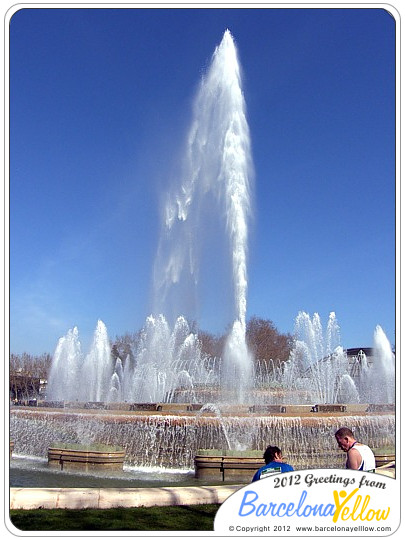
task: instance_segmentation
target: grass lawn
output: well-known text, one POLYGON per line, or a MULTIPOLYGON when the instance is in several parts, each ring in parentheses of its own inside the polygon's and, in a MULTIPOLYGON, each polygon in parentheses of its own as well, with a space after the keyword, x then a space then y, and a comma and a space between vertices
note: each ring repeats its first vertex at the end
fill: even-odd
POLYGON ((215 515, 220 505, 209 504, 203 505, 155 507, 118 508, 108 509, 83 509, 79 510, 63 509, 10 510, 10 520, 15 527, 23 531, 84 531, 88 530, 103 531, 108 530, 159 531, 171 531, 175 530, 182 531, 212 531, 215 515))

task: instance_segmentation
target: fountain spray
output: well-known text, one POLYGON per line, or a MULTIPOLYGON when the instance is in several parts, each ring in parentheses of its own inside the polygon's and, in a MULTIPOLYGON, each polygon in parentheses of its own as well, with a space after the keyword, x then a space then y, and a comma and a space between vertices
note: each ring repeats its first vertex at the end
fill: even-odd
POLYGON ((165 312, 167 301, 173 302, 172 288, 183 297, 187 296, 181 282, 199 284, 196 234, 201 235, 213 209, 205 202, 209 200, 216 204, 215 212, 224 217, 224 232, 227 236, 228 247, 232 270, 233 298, 233 323, 224 351, 223 385, 227 400, 242 402, 244 398, 244 389, 249 390, 252 383, 252 361, 246 344, 247 268, 248 222, 251 210, 250 196, 253 178, 250 135, 246 115, 246 106, 241 85, 241 72, 235 43, 230 31, 226 30, 220 44, 215 50, 207 73, 202 79, 194 105, 194 112, 188 136, 180 185, 169 194, 164 213, 164 225, 154 271, 155 296, 160 311, 165 312))

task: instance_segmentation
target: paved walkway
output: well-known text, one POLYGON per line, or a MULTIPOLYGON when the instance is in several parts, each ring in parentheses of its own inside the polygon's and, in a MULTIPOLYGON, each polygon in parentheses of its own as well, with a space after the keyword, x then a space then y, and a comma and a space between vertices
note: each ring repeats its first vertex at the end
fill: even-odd
POLYGON ((46 509, 67 508, 71 509, 94 508, 103 509, 107 508, 122 507, 185 505, 200 504, 222 504, 229 496, 242 487, 242 485, 226 485, 228 486, 176 487, 148 488, 123 488, 119 489, 113 488, 10 488, 10 509, 37 509, 42 508, 46 509))

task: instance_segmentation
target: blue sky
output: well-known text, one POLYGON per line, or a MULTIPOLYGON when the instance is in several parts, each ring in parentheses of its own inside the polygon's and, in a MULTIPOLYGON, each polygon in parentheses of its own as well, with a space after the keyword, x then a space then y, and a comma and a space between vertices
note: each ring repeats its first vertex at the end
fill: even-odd
MULTIPOLYGON (((393 344, 395 340, 395 20, 386 10, 370 8, 311 9, 237 8, 77 9, 23 9, 12 15, 10 31, 10 352, 54 352, 58 338, 77 325, 85 350, 99 318, 106 323, 110 337, 140 329, 151 308, 151 276, 159 235, 161 201, 174 170, 191 117, 192 101, 200 79, 227 27, 232 32, 239 51, 255 169, 254 215, 249 244, 248 317, 255 315, 272 320, 280 331, 292 333, 298 311, 318 312, 325 326, 330 311, 336 311, 344 347, 372 346, 374 327, 380 324, 393 344)), ((226 321, 219 305, 210 299, 201 311, 200 327, 220 334, 231 321, 226 321)))

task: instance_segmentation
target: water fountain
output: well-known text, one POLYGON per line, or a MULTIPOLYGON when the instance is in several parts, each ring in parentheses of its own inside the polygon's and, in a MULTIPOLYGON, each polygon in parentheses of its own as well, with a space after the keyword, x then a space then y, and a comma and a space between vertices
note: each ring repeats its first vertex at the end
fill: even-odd
POLYGON ((356 358, 350 358, 340 344, 338 323, 334 313, 330 314, 325 333, 318 313, 311 318, 309 314, 300 311, 295 322, 295 344, 288 361, 275 368, 271 364, 258 362, 249 382, 249 392, 242 403, 234 402, 224 389, 219 390, 229 372, 221 360, 208 357, 203 354, 197 333, 192 333, 185 318, 179 316, 172 331, 163 316, 147 318, 134 354, 134 360, 117 358, 114 366, 110 352, 110 344, 105 325, 98 320, 90 352, 86 356, 82 355, 77 327, 69 331, 66 336, 60 339, 56 349, 48 383, 47 396, 50 401, 156 403, 220 404, 222 409, 233 405, 240 411, 248 406, 280 404, 284 405, 317 404, 394 403, 395 374, 393 353, 383 330, 378 325, 375 331, 373 353, 368 357, 361 349, 356 358))
POLYGON ((395 361, 390 344, 382 328, 377 325, 374 335, 374 363, 372 367, 368 365, 366 360, 363 356, 360 374, 359 386, 360 388, 360 400, 376 403, 395 403, 395 361))
POLYGON ((110 389, 113 372, 113 367, 111 361, 111 348, 105 324, 99 320, 96 327, 90 352, 83 358, 77 326, 68 331, 67 335, 61 338, 58 343, 54 354, 48 381, 48 387, 47 392, 50 399, 56 400, 101 401, 105 399, 105 389, 110 389))
POLYGON ((57 345, 49 378, 46 408, 11 410, 11 431, 17 452, 45 456, 50 442, 75 443, 103 443, 125 448, 127 463, 133 465, 190 468, 200 448, 215 448, 229 450, 229 446, 262 450, 270 443, 277 444, 297 467, 335 466, 343 460, 336 448, 333 433, 341 425, 348 425, 373 448, 395 445, 394 390, 394 360, 387 339, 379 326, 376 331, 373 363, 362 353, 354 364, 361 367, 354 378, 349 357, 340 345, 338 325, 334 313, 330 316, 325 335, 318 315, 299 314, 296 321, 296 343, 288 362, 273 370, 254 363, 246 343, 247 252, 252 176, 250 141, 236 48, 230 32, 226 31, 198 92, 179 181, 169 193, 154 270, 156 314, 147 317, 134 358, 118 358, 114 366, 111 360, 109 341, 105 324, 98 322, 90 352, 83 356, 77 328, 72 329, 57 345), (176 315, 171 325, 163 314, 174 309, 181 314, 181 300, 193 298, 199 288, 199 249, 204 223, 217 218, 218 231, 224 231, 221 245, 231 268, 231 328, 221 360, 205 359, 196 332, 191 331, 185 316, 176 315), (378 388, 388 386, 378 402, 390 404, 392 410, 368 411, 368 403, 375 403, 374 381, 378 388), (327 406, 343 404, 331 409, 327 406))
MULTIPOLYGON (((395 444, 395 421, 393 401, 373 395, 371 400, 364 401, 364 382, 378 380, 386 395, 392 396, 394 360, 389 344, 381 328, 377 327, 372 359, 361 352, 352 364, 337 340, 330 339, 339 334, 336 318, 332 313, 324 336, 319 317, 300 313, 296 322, 297 340, 288 362, 278 370, 261 371, 257 383, 244 404, 228 403, 218 388, 221 379, 220 364, 206 367, 195 335, 190 332, 185 320, 180 320, 172 333, 163 318, 156 320, 149 318, 141 338, 135 363, 117 361, 115 366, 110 362, 109 379, 100 377, 98 386, 89 397, 100 396, 103 401, 80 401, 85 393, 79 384, 81 367, 76 357, 73 362, 79 379, 63 393, 57 378, 50 380, 53 400, 32 407, 12 409, 10 425, 16 453, 44 456, 54 441, 72 444, 106 444, 125 448, 127 466, 189 468, 196 464, 198 477, 235 478, 235 457, 230 451, 263 449, 270 442, 277 443, 296 468, 342 466, 343 455, 337 450, 333 435, 338 426, 347 425, 375 449, 390 448, 390 455, 395 444), (200 449, 220 449, 220 453, 209 456, 200 449), (162 331, 158 335, 153 329, 157 323, 162 331)), ((72 360, 71 351, 76 351, 87 370, 98 361, 104 367, 105 345, 108 340, 104 325, 98 322, 91 351, 86 357, 82 356, 77 330, 70 331, 57 345, 54 365, 59 366, 63 358, 72 360)), ((249 474, 260 458, 243 458, 244 469, 237 472, 249 474)), ((96 379, 87 372, 87 380, 96 379)))
POLYGON ((253 177, 249 129, 245 112, 246 107, 241 86, 241 74, 234 40, 227 29, 220 44, 215 50, 209 70, 203 78, 195 101, 194 112, 184 154, 184 161, 179 185, 175 184, 169 194, 165 210, 165 218, 154 271, 155 301, 159 313, 167 313, 174 304, 181 313, 184 306, 179 306, 180 299, 192 296, 199 291, 201 250, 205 245, 206 257, 211 258, 213 241, 205 238, 208 223, 214 221, 217 227, 214 234, 221 237, 218 265, 223 261, 229 264, 231 275, 226 278, 231 285, 230 310, 233 322, 223 354, 224 370, 223 387, 232 401, 242 403, 252 383, 252 361, 245 341, 246 319, 248 220, 250 213, 250 195, 253 177))
POLYGON ((292 390, 287 398, 291 400, 294 393, 301 400, 314 403, 394 403, 395 376, 394 371, 394 357, 389 343, 381 327, 377 326, 375 332, 372 365, 363 350, 359 352, 357 359, 350 359, 340 344, 340 331, 334 312, 330 314, 325 334, 318 314, 314 314, 312 320, 308 313, 300 312, 296 318, 295 333, 296 339, 294 348, 281 376, 281 383, 283 387, 292 390))

